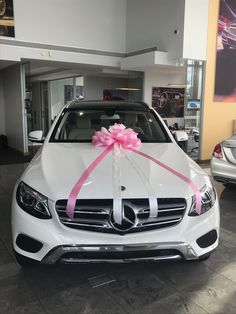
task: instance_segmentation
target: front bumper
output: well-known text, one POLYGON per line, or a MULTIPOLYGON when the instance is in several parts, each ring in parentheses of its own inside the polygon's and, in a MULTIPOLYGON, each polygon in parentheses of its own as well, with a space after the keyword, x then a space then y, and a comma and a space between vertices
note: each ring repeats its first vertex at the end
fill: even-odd
POLYGON ((100 262, 117 263, 129 262, 146 261, 175 260, 183 259, 189 260, 198 259, 196 252, 186 243, 176 242, 171 243, 159 243, 128 245, 113 245, 91 246, 60 246, 55 248, 46 255, 41 262, 44 264, 53 264, 59 261, 65 263, 84 263, 91 262, 96 263, 100 262))
POLYGON ((181 222, 175 226, 154 230, 128 234, 124 235, 100 233, 95 232, 71 229, 61 224, 57 215, 54 209, 55 204, 49 200, 49 207, 53 218, 48 220, 41 220, 30 215, 23 211, 17 204, 13 194, 12 211, 12 235, 14 250, 20 254, 45 264, 52 264, 56 262, 72 263, 89 262, 126 262, 141 261, 176 260, 180 259, 195 260, 213 250, 218 246, 219 228, 219 207, 217 199, 212 209, 200 216, 190 217, 186 213, 181 222), (17 237, 22 234, 42 243, 42 248, 36 252, 31 252, 24 250, 17 245, 17 237), (197 240, 213 230, 216 231, 216 240, 205 247, 198 246, 197 240))
POLYGON ((231 183, 236 184, 236 169, 235 164, 233 164, 227 161, 227 160, 216 158, 213 156, 211 160, 211 170, 214 180, 224 183, 231 183))

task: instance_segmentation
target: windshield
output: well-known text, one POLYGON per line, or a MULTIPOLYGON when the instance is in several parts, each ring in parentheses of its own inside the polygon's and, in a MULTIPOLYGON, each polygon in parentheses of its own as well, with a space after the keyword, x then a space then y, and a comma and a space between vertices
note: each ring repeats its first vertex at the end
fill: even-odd
POLYGON ((50 142, 91 142, 94 133, 104 127, 108 129, 108 127, 117 123, 125 124, 126 128, 132 128, 138 135, 142 142, 146 143, 161 142, 170 142, 170 139, 162 124, 154 114, 150 111, 112 110, 114 109, 104 110, 90 110, 68 109, 63 112, 55 127, 51 137, 50 142))

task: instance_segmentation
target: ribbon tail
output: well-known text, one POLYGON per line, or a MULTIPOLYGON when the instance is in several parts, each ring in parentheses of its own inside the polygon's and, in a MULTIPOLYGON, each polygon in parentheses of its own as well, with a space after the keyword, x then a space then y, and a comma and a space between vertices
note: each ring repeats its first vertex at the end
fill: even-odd
POLYGON ((155 197, 150 197, 149 200, 149 204, 150 212, 149 217, 152 218, 156 218, 158 214, 158 205, 157 198, 155 197))
POLYGON ((144 172, 139 166, 137 166, 135 162, 129 158, 128 153, 127 155, 125 150, 124 149, 123 153, 125 157, 130 164, 133 168, 139 177, 146 189, 148 194, 149 202, 149 210, 150 208, 149 214, 149 218, 156 218, 158 215, 158 201, 156 196, 156 192, 154 191, 152 186, 149 182, 149 179, 144 172))
POLYGON ((121 178, 120 163, 120 159, 121 153, 119 145, 116 143, 114 144, 113 157, 113 217, 115 222, 120 225, 122 224, 122 218, 123 214, 121 192, 121 182, 120 184, 121 178))
POLYGON ((135 149, 130 149, 134 152, 152 161, 157 164, 161 167, 170 172, 185 182, 190 186, 194 193, 196 198, 196 207, 195 209, 196 211, 200 216, 201 212, 201 195, 199 190, 195 183, 191 180, 185 176, 169 166, 164 164, 151 156, 150 156, 147 154, 142 152, 135 149))
POLYGON ((80 178, 75 184, 72 189, 69 196, 66 209, 67 216, 71 219, 73 219, 74 215, 74 211, 77 197, 83 185, 86 180, 96 167, 107 154, 112 150, 114 145, 112 144, 105 149, 90 165, 84 172, 80 178))
POLYGON ((115 222, 120 225, 122 224, 122 199, 120 198, 114 198, 113 201, 113 217, 115 222))

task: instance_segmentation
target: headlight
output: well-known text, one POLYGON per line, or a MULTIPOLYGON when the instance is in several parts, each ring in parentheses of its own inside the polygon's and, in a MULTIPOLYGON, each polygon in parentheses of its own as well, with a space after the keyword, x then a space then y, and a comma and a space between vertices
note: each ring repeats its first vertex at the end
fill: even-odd
MULTIPOLYGON (((216 193, 214 188, 211 184, 209 185, 205 184, 207 185, 202 186, 204 187, 200 190, 201 194, 201 211, 200 215, 204 214, 206 212, 211 209, 214 204, 216 200, 216 193)), ((198 214, 195 210, 196 206, 195 195, 192 199, 192 202, 191 207, 189 212, 189 216, 198 216, 198 214)))
POLYGON ((25 211, 35 217, 42 219, 49 219, 52 217, 49 210, 48 205, 48 199, 44 196, 27 185, 23 182, 20 182, 20 183, 17 189, 16 198, 18 205, 25 211))

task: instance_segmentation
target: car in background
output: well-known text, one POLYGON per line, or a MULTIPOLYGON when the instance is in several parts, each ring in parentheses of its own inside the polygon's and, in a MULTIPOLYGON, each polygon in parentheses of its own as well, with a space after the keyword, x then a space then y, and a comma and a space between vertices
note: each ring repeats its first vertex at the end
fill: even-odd
MULTIPOLYGON (((12 238, 16 258, 20 265, 24 266, 40 263, 44 264, 94 262, 124 262, 170 260, 205 260, 218 245, 219 233, 219 206, 217 196, 208 176, 194 161, 189 158, 177 144, 164 122, 154 110, 144 103, 133 103, 121 101, 74 101, 63 109, 54 122, 42 146, 16 184, 12 200, 12 238), (134 131, 141 141, 141 147, 134 151, 122 148, 118 153, 114 151, 101 158, 105 151, 104 147, 98 148, 91 143, 95 132, 110 134, 108 129, 127 127, 129 133, 134 131), (73 216, 68 215, 68 204, 70 204, 73 197, 73 216), (120 220, 116 219, 118 198, 120 220), (77 184, 80 184, 81 191, 76 194, 77 184), (95 162, 100 164, 90 172, 95 162)), ((31 141, 42 141, 42 131, 33 131, 30 136, 31 141)), ((119 135, 117 143, 121 143, 119 135)))
POLYGON ((219 19, 218 20, 218 29, 221 33, 223 47, 225 50, 229 50, 231 48, 236 48, 236 8, 235 1, 226 0, 222 0, 221 2, 219 19))
POLYGON ((228 139, 223 141, 215 146, 211 160, 211 170, 214 180, 221 182, 227 187, 236 187, 236 135, 234 135, 228 139))

